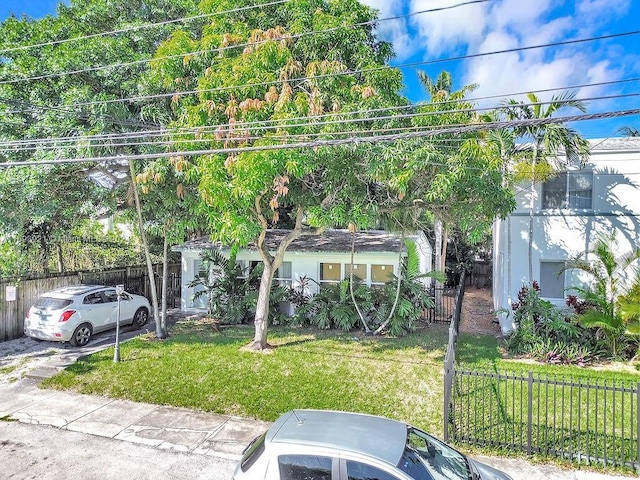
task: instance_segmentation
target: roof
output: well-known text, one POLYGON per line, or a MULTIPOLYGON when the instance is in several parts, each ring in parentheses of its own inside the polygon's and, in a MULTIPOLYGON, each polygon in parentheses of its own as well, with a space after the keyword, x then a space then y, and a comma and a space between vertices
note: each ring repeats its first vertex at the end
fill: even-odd
MULTIPOLYGON (((304 235, 291 243, 287 251, 292 252, 311 252, 342 253, 351 251, 352 234, 347 230, 326 230, 322 235, 304 235)), ((355 251, 359 253, 384 253, 405 251, 406 247, 401 236, 384 231, 375 230, 355 233, 355 251)), ((181 245, 173 247, 173 251, 203 250, 208 248, 219 249, 226 249, 219 243, 210 241, 209 237, 200 237, 200 238, 188 241, 181 245)), ((269 251, 275 251, 280 243, 291 230, 268 230, 265 241, 269 251)), ((250 250, 256 250, 255 244, 250 244, 246 248, 250 250)), ((415 239, 416 235, 404 237, 410 239, 415 239)))
POLYGON ((345 450, 370 456, 394 465, 398 464, 405 448, 407 436, 407 425, 402 422, 382 417, 356 413, 320 410, 293 410, 282 415, 274 424, 267 434, 266 441, 274 443, 292 443, 345 450))
POLYGON ((640 151, 640 137, 615 137, 617 138, 595 139, 589 140, 592 153, 599 151, 640 151))

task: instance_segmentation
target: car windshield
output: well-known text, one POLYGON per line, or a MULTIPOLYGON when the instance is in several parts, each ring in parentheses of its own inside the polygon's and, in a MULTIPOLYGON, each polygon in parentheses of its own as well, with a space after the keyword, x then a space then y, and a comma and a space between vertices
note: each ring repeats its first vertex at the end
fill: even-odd
POLYGON ((404 453, 398 467, 417 480, 468 480, 470 476, 466 457, 454 449, 428 434, 412 427, 408 428, 407 442, 404 453))

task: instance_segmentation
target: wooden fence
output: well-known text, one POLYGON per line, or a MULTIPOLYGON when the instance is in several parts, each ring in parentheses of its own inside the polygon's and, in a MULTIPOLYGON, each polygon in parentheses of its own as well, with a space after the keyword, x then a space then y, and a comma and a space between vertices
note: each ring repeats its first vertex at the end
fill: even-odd
MULTIPOLYGON (((142 266, 135 266, 110 270, 91 272, 71 272, 59 274, 50 274, 39 277, 32 277, 0 279, 0 342, 21 337, 23 333, 24 316, 40 294, 58 288, 74 284, 125 285, 125 290, 143 295, 151 299, 151 288, 146 267, 142 266)), ((169 267, 167 302, 168 308, 174 308, 180 306, 181 284, 181 265, 172 263, 169 267)), ((162 276, 162 265, 154 265, 156 289, 160 302, 162 276)))

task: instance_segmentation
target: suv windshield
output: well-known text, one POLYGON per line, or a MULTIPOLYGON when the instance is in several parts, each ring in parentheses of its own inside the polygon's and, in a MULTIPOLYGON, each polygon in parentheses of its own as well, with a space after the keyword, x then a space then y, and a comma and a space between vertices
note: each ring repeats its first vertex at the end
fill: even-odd
POLYGON ((470 476, 466 457, 454 449, 435 438, 413 427, 409 427, 405 449, 403 456, 398 467, 417 480, 425 480, 429 479, 440 480, 468 480, 470 476))

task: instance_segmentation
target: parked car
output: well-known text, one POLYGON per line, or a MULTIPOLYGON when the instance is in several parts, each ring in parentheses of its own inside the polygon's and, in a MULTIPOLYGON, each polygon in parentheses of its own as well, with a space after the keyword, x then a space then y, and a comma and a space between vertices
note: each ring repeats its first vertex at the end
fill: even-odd
POLYGON ((348 412, 313 410, 292 410, 280 416, 267 432, 257 438, 246 448, 234 474, 234 480, 439 480, 489 480, 511 480, 510 476, 494 468, 471 459, 438 439, 408 424, 387 418, 348 412))
MULTIPOLYGON (((92 334, 115 328, 118 316, 118 297, 115 287, 92 285, 74 285, 56 289, 41 295, 27 313, 24 324, 24 334, 37 339, 69 342, 75 346, 82 346, 87 344, 92 334)), ((151 308, 147 299, 143 296, 123 292, 120 298, 120 325, 132 325, 137 328, 143 327, 148 321, 151 308)))

